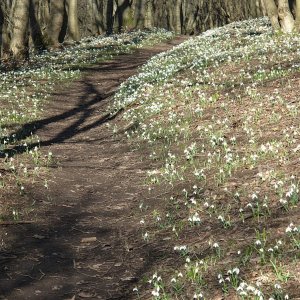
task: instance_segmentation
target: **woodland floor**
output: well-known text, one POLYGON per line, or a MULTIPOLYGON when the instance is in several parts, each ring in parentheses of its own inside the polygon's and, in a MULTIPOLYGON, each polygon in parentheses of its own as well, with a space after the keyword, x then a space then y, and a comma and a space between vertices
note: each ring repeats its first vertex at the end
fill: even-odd
POLYGON ((59 87, 54 91, 43 119, 36 123, 34 132, 40 137, 42 149, 46 152, 52 151, 58 162, 51 170, 48 190, 35 188, 27 192, 27 197, 36 202, 35 209, 36 218, 33 223, 23 224, 1 225, 0 234, 5 235, 6 245, 0 252, 0 299, 130 299, 135 284, 161 255, 160 249, 154 245, 144 245, 137 225, 140 219, 138 205, 140 198, 148 192, 144 180, 150 164, 146 154, 147 150, 134 150, 123 134, 112 135, 112 127, 122 121, 117 117, 109 118, 106 112, 114 93, 122 82, 135 73, 139 67, 155 54, 167 50, 186 39, 180 37, 169 42, 150 48, 141 49, 132 54, 122 55, 112 61, 86 69, 83 77, 77 80, 67 87, 59 87))

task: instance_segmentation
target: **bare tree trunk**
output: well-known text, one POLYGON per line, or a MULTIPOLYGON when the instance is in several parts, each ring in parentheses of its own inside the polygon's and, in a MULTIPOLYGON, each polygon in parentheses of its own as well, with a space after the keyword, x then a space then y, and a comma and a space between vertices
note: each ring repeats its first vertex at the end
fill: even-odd
POLYGON ((267 9, 266 11, 265 1, 263 0, 259 0, 260 2, 262 14, 265 16, 267 15, 267 9))
POLYGON ((274 0, 264 0, 265 7, 269 18, 272 25, 275 31, 280 30, 280 24, 278 18, 278 10, 274 0))
POLYGON ((114 1, 112 0, 107 0, 105 8, 106 26, 107 30, 106 31, 107 34, 111 34, 113 33, 114 19, 114 1))
POLYGON ((153 11, 154 7, 153 6, 153 2, 152 0, 148 0, 146 4, 146 8, 144 9, 146 9, 145 18, 145 26, 146 28, 150 28, 153 27, 153 11))
POLYGON ((100 0, 93 0, 97 2, 95 4, 97 9, 98 10, 94 11, 96 23, 97 31, 98 29, 98 34, 100 34, 106 31, 106 27, 105 14, 104 5, 102 1, 100 0))
POLYGON ((12 18, 12 13, 15 2, 9 3, 11 2, 6 0, 1 3, 0 4, 2 10, 3 16, 3 22, 1 28, 1 58, 6 58, 9 56, 10 48, 10 40, 11 42, 9 31, 11 26, 10 25, 10 21, 12 18))
POLYGON ((118 28, 118 32, 121 32, 124 28, 131 27, 132 27, 132 18, 130 13, 131 11, 131 7, 132 1, 126 0, 116 0, 115 5, 116 3, 116 9, 114 17, 116 22, 115 26, 113 27, 118 28))
POLYGON ((59 43, 59 36, 62 29, 63 21, 64 20, 65 2, 64 0, 56 0, 51 2, 50 11, 50 21, 48 27, 48 32, 49 44, 55 47, 57 47, 59 43))
POLYGON ((78 1, 76 0, 68 0, 68 30, 69 36, 72 40, 77 41, 80 39, 80 35, 78 21, 78 1))
POLYGON ((296 4, 295 15, 296 15, 295 22, 295 31, 300 32, 300 0, 296 0, 296 4))
POLYGON ((29 12, 30 0, 17 0, 14 13, 13 23, 12 38, 10 46, 10 50, 14 59, 17 60, 24 60, 29 58, 28 39, 28 30, 29 16, 29 12))
POLYGON ((289 7, 289 3, 288 0, 278 0, 278 15, 283 32, 289 33, 293 31, 294 27, 294 23, 295 21, 289 7))
POLYGON ((50 5, 48 1, 49 0, 45 0, 43 4, 44 4, 43 8, 44 20, 45 24, 49 24, 51 16, 50 18, 50 5))
POLYGON ((180 34, 182 31, 182 26, 181 21, 182 17, 182 0, 176 0, 175 9, 174 17, 175 19, 175 27, 174 25, 175 32, 180 34))
POLYGON ((136 2, 135 9, 135 13, 134 17, 135 21, 135 26, 137 29, 141 29, 144 28, 145 20, 145 1, 147 0, 139 0, 137 1, 136 2))
POLYGON ((2 7, 0 3, 0 59, 2 58, 3 44, 3 36, 5 23, 4 16, 3 8, 2 7))
POLYGON ((29 18, 30 24, 30 32, 35 49, 39 51, 47 49, 46 48, 44 43, 44 39, 41 28, 40 23, 41 18, 38 19, 39 4, 38 0, 30 0, 29 18))

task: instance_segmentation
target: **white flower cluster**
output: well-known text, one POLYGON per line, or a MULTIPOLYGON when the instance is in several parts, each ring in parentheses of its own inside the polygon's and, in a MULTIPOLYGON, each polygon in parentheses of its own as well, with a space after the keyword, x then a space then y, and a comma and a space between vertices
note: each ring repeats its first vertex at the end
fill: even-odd
POLYGON ((285 232, 288 234, 299 233, 300 231, 299 227, 297 227, 292 223, 291 222, 287 228, 286 228, 285 232))
POLYGON ((195 212, 193 215, 188 218, 188 220, 191 224, 195 224, 196 225, 201 223, 201 219, 198 213, 199 212, 195 212))
POLYGON ((254 298, 260 300, 264 300, 264 297, 262 293, 259 288, 260 285, 256 286, 256 287, 252 285, 245 283, 247 282, 243 282, 245 281, 241 282, 237 289, 238 294, 243 297, 247 297, 254 296, 258 298, 254 298))

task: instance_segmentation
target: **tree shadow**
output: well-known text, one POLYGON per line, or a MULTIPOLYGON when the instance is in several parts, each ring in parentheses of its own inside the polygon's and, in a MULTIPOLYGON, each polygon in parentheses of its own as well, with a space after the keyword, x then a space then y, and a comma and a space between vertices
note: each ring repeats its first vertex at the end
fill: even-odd
MULTIPOLYGON (((80 232, 74 230, 75 227, 88 216, 87 210, 90 204, 94 201, 88 193, 79 200, 71 215, 67 209, 54 211, 59 217, 57 222, 52 222, 50 226, 46 224, 29 224, 20 226, 16 225, 12 232, 15 237, 14 242, 9 249, 0 249, 1 270, 0 275, 0 296, 9 296, 17 290, 27 288, 34 284, 41 286, 49 290, 48 282, 57 283, 57 281, 50 280, 52 276, 60 277, 61 288, 57 291, 53 290, 53 294, 45 294, 44 290, 40 299, 57 299, 56 293, 73 296, 73 290, 76 285, 71 277, 87 280, 91 275, 84 275, 80 273, 80 268, 76 268, 74 249, 72 249, 73 243, 78 243, 80 232), (66 283, 61 281, 62 277, 66 279, 66 283)), ((100 240, 113 234, 113 229, 103 226, 98 228, 91 228, 94 230, 93 234, 97 236, 100 240)), ((106 255, 105 249, 101 249, 101 244, 99 249, 94 250, 99 256, 106 255)), ((27 299, 28 295, 23 298, 20 294, 20 299, 27 299)))
MULTIPOLYGON (((136 256, 145 258, 140 266, 134 269, 132 280, 122 282, 121 278, 116 278, 119 282, 119 287, 112 296, 110 291, 105 289, 106 280, 103 275, 110 275, 110 267, 107 271, 89 269, 87 266, 91 260, 103 264, 113 261, 118 261, 120 257, 125 255, 121 240, 113 244, 112 237, 117 236, 119 229, 101 223, 97 226, 83 227, 80 223, 90 216, 87 211, 95 200, 91 194, 87 193, 82 196, 71 212, 66 209, 56 210, 57 221, 50 224, 29 224, 20 226, 16 225, 13 230, 14 242, 9 249, 0 249, 1 270, 0 275, 0 295, 9 299, 71 299, 74 295, 78 296, 78 290, 93 292, 97 295, 105 296, 105 299, 129 299, 132 294, 132 285, 161 260, 172 255, 172 250, 161 249, 162 244, 149 244, 136 250, 136 256), (90 232, 89 236, 98 237, 93 245, 88 245, 79 262, 77 261, 78 257, 73 245, 84 245, 79 241, 88 235, 83 232, 90 232), (86 265, 82 268, 81 260, 85 261, 86 265), (39 294, 33 295, 37 292, 43 292, 39 294)), ((112 276, 120 275, 125 276, 127 271, 122 268, 122 272, 114 270, 112 276)), ((138 228, 132 228, 132 234, 137 235, 138 228)))
POLYGON ((6 156, 11 157, 15 155, 20 154, 32 149, 37 146, 48 146, 52 144, 63 142, 79 134, 101 125, 110 120, 116 117, 119 112, 114 114, 107 112, 103 114, 96 120, 88 125, 82 127, 83 124, 91 117, 94 112, 93 106, 102 101, 106 100, 114 94, 113 92, 103 95, 99 95, 93 84, 86 82, 85 92, 80 98, 76 106, 57 115, 48 117, 40 120, 24 124, 20 129, 8 136, 2 138, 0 142, 1 144, 5 141, 12 141, 15 143, 22 141, 48 126, 48 125, 66 120, 70 118, 75 118, 75 120, 60 131, 55 137, 39 142, 28 144, 25 146, 21 144, 11 148, 0 151, 0 157, 4 157, 6 156), (86 100, 91 94, 97 94, 93 98, 87 101, 86 100))
MULTIPOLYGON (((136 56, 129 59, 127 55, 122 55, 110 62, 102 63, 98 66, 84 67, 80 70, 86 73, 93 72, 97 77, 97 74, 107 74, 105 81, 109 83, 104 90, 99 91, 95 86, 94 80, 88 80, 84 77, 79 83, 83 86, 79 92, 80 96, 74 106, 56 115, 52 115, 41 120, 30 122, 25 124, 19 129, 8 136, 3 137, 0 142, 9 141, 18 145, 0 151, 0 157, 11 157, 25 152, 32 149, 37 146, 47 146, 58 143, 61 143, 74 137, 79 134, 84 133, 105 123, 115 118, 122 110, 112 114, 108 111, 103 112, 100 116, 91 122, 89 121, 95 112, 94 106, 100 103, 109 101, 117 89, 122 80, 127 78, 127 73, 132 74, 151 54, 151 50, 145 50, 140 53, 138 50, 136 56), (23 141, 35 134, 51 125, 60 122, 65 122, 66 126, 63 127, 57 135, 47 140, 43 140, 39 142, 23 145, 23 141), (116 72, 119 72, 120 76, 124 73, 124 78, 115 76, 116 72), (67 122, 70 118, 72 122, 67 122), (113 74, 110 76, 110 71, 113 74), (89 123, 86 125, 82 124, 89 123)), ((56 96, 62 95, 64 98, 64 91, 59 91, 56 96)), ((66 99, 66 103, 75 101, 66 99)))
MULTIPOLYGON (((13 225, 3 231, 9 234, 9 247, 0 249, 0 260, 1 264, 0 279, 0 295, 12 299, 71 299, 78 290, 78 286, 90 286, 101 295, 106 293, 107 299, 111 299, 108 291, 104 291, 111 269, 100 273, 92 269, 86 268, 82 271, 81 266, 76 261, 77 253, 74 249, 74 245, 81 245, 81 238, 90 233, 97 237, 97 242, 89 248, 82 255, 88 266, 89 259, 99 260, 103 264, 123 257, 126 239, 119 240, 114 238, 122 235, 124 230, 128 230, 131 238, 135 240, 138 234, 136 226, 128 228, 127 224, 115 224, 117 217, 123 218, 124 210, 119 210, 107 215, 111 220, 106 222, 91 223, 85 226, 87 220, 91 217, 98 218, 109 205, 117 205, 119 200, 124 201, 124 190, 117 194, 103 193, 103 188, 109 191, 115 185, 106 178, 109 173, 94 172, 88 154, 85 158, 85 172, 81 171, 80 166, 72 172, 68 166, 57 170, 57 174, 62 177, 73 176, 74 185, 79 183, 85 186, 82 192, 71 194, 67 179, 62 182, 57 178, 53 184, 54 188, 49 193, 34 187, 26 193, 28 198, 40 203, 41 207, 36 208, 38 214, 40 209, 44 214, 43 222, 39 221, 35 224, 13 225), (107 245, 106 240, 112 241, 112 246, 107 245), (45 204, 42 202, 50 202, 49 207, 45 204), (73 203, 71 208, 69 202, 73 203), (43 292, 35 295, 36 292, 43 292)), ((133 55, 121 56, 113 61, 104 63, 86 70, 90 72, 69 89, 59 90, 53 95, 54 111, 49 107, 49 116, 38 121, 25 124, 22 128, 14 133, 14 139, 20 142, 35 133, 44 137, 38 145, 45 146, 62 143, 76 137, 75 142, 79 143, 77 135, 89 132, 102 125, 97 132, 90 133, 97 139, 102 133, 103 125, 117 115, 106 114, 105 105, 110 99, 121 82, 135 73, 138 65, 142 65, 148 58, 154 54, 153 50, 144 50, 133 55), (57 131, 50 132, 54 126, 57 131), (69 108, 61 108, 68 104, 69 108)), ((134 273, 134 277, 140 277, 161 254, 157 252, 156 246, 151 245, 144 251, 145 259, 134 273)), ((98 149, 94 156, 101 156, 102 151, 108 151, 110 160, 109 167, 113 170, 115 166, 114 157, 111 153, 111 144, 105 142, 101 149, 99 143, 92 145, 89 139, 84 152, 77 153, 81 157, 90 151, 90 147, 98 149)), ((121 290, 119 299, 129 299, 129 293, 132 281, 120 281, 121 290)), ((10 156, 26 151, 26 149, 17 147, 8 151, 10 156)), ((120 181, 126 177, 121 168, 121 176, 112 180, 120 181)), ((73 163, 79 164, 76 158, 72 149, 71 157, 73 163)), ((121 148, 114 154, 120 158, 124 153, 121 148)), ((129 211, 137 204, 132 202, 129 211)), ((29 147, 34 147, 38 144, 32 143, 29 147)), ((102 168, 100 162, 97 170, 102 168)), ((135 179, 141 175, 136 175, 135 179)))

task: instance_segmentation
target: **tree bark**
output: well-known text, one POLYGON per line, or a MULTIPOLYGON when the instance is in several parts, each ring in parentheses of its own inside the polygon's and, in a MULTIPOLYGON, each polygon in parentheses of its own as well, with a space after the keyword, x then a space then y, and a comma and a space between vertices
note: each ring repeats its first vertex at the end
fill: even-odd
POLYGON ((140 0, 136 1, 134 17, 135 21, 135 28, 140 29, 144 28, 145 22, 145 1, 147 0, 140 0))
POLYGON ((182 0, 176 0, 175 9, 174 17, 175 19, 175 24, 174 28, 176 33, 181 34, 182 32, 182 0))
POLYGON ((50 10, 50 21, 48 27, 48 34, 49 44, 52 46, 57 47, 59 43, 59 39, 60 33, 62 29, 64 17, 65 7, 65 1, 63 0, 54 0, 56 1, 51 1, 50 10))
POLYGON ((5 23, 4 20, 4 14, 3 9, 0 3, 0 59, 2 58, 3 44, 3 35, 5 23))
POLYGON ((13 16, 14 1, 11 3, 8 1, 3 1, 0 5, 2 10, 3 16, 3 23, 1 29, 1 54, 0 54, 2 59, 7 57, 9 56, 10 48, 10 42, 11 40, 9 32, 11 28, 10 23, 8 20, 11 20, 13 16))
POLYGON ((114 1, 112 0, 108 0, 106 1, 105 10, 106 22, 105 22, 107 27, 105 28, 107 28, 106 32, 108 35, 113 33, 114 19, 114 1))
POLYGON ((68 0, 68 30, 69 36, 72 40, 77 41, 80 39, 80 35, 78 21, 78 1, 76 0, 68 0))
POLYGON ((13 58, 16 60, 22 60, 29 59, 28 38, 29 11, 30 1, 28 0, 17 0, 14 12, 13 25, 12 34, 12 38, 10 46, 10 50, 13 58))
POLYGON ((30 32, 34 47, 37 51, 41 51, 46 49, 44 42, 44 39, 41 28, 40 23, 41 18, 38 18, 39 4, 38 0, 30 0, 29 16, 30 26, 30 32))
POLYGON ((292 32, 294 28, 294 25, 295 21, 289 7, 289 4, 288 0, 278 0, 278 15, 281 27, 283 31, 283 32, 288 33, 292 32))
POLYGON ((294 29, 296 32, 300 32, 300 0, 296 0, 296 4, 295 13, 296 17, 295 18, 295 25, 294 29))
POLYGON ((275 30, 277 31, 281 29, 278 17, 278 10, 274 0, 264 0, 265 8, 266 8, 267 14, 274 29, 275 30))

